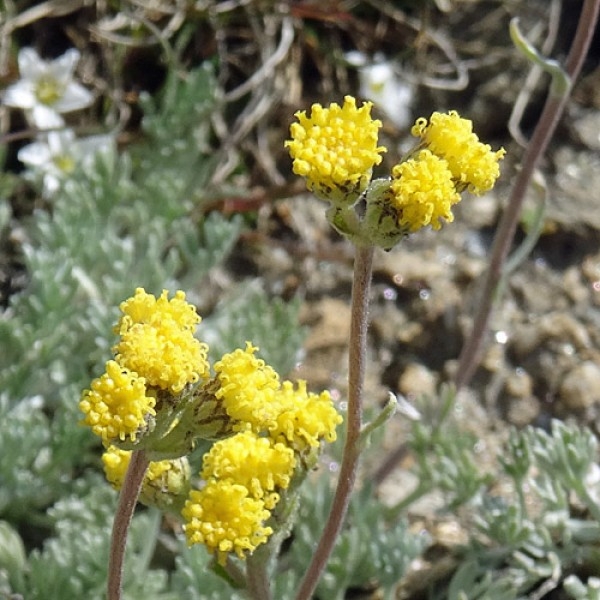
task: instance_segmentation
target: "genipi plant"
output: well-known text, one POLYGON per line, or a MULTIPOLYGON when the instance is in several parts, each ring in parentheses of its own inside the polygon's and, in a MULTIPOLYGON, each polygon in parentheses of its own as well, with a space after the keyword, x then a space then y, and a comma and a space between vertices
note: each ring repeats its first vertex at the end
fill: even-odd
POLYGON ((464 191, 480 194, 491 189, 499 175, 499 162, 505 154, 504 149, 493 151, 489 145, 483 144, 472 130, 472 123, 454 111, 433 114, 430 119, 418 118, 411 131, 419 141, 403 160, 392 168, 391 178, 372 179, 373 167, 380 164, 385 147, 377 145, 377 132, 382 123, 369 115, 373 104, 366 102, 358 108, 353 97, 346 95, 343 106, 333 103, 327 108, 314 104, 309 117, 304 110, 296 114, 298 120, 290 129, 292 139, 286 143, 292 157, 294 172, 305 178, 307 187, 330 204, 326 215, 332 226, 355 244, 350 337, 348 406, 345 444, 339 479, 331 510, 321 538, 296 598, 302 600, 311 596, 343 525, 356 475, 364 431, 371 427, 363 425, 362 393, 365 367, 368 302, 374 250, 378 247, 389 250, 409 234, 429 225, 435 230, 453 219, 452 206, 459 202, 464 191))
MULTIPOLYGON (((79 402, 87 423, 107 448, 103 460, 108 480, 122 489, 114 525, 108 588, 109 600, 121 598, 122 568, 127 530, 137 498, 147 503, 181 513, 188 544, 203 543, 232 578, 239 581, 239 571, 231 566, 233 554, 246 562, 244 584, 252 598, 270 598, 269 570, 283 538, 292 528, 297 489, 316 462, 321 441, 335 441, 335 427, 342 421, 326 391, 318 395, 307 392, 306 383, 281 382, 275 371, 255 356, 256 349, 250 342, 209 366, 208 347, 193 336, 200 319, 181 290, 170 300, 165 289, 158 298, 140 288, 120 306, 122 315, 114 329, 119 338, 104 374, 94 380, 79 402), (190 490, 190 471, 185 459, 199 440, 215 441, 203 458, 202 489, 190 490)), ((364 365, 367 293, 374 247, 388 249, 403 238, 427 225, 439 230, 443 221, 453 221, 452 208, 466 189, 478 195, 492 188, 499 174, 499 162, 505 150, 493 151, 473 134, 471 122, 452 112, 417 120, 411 132, 420 140, 413 151, 392 170, 392 179, 371 179, 373 166, 379 163, 385 147, 377 146, 377 131, 382 122, 371 118, 371 102, 357 108, 355 99, 347 95, 342 106, 313 104, 310 117, 302 110, 291 128, 292 139, 286 143, 294 162, 294 171, 304 177, 309 188, 331 204, 327 214, 332 225, 355 244, 357 251, 353 300, 353 354, 350 364, 350 394, 344 456, 331 515, 297 598, 310 596, 340 531, 348 505, 362 443, 368 429, 363 430, 360 392, 364 365)))
MULTIPOLYGON (((308 188, 329 204, 328 217, 332 226, 356 245, 351 342, 349 399, 342 470, 331 508, 322 478, 312 493, 319 517, 325 524, 319 544, 298 591, 292 578, 286 585, 272 578, 280 548, 293 529, 298 550, 292 557, 298 563, 310 547, 314 530, 296 524, 313 482, 307 474, 317 464, 322 442, 333 441, 340 418, 327 392, 311 394, 304 383, 281 382, 275 370, 258 358, 254 344, 240 338, 241 347, 208 363, 207 346, 194 338, 199 316, 181 291, 153 296, 140 287, 122 304, 113 359, 84 393, 80 404, 86 422, 106 445, 102 459, 107 480, 121 491, 115 522, 108 585, 110 598, 121 598, 121 573, 128 523, 137 499, 156 509, 142 516, 140 527, 157 520, 159 510, 182 522, 190 550, 179 563, 195 561, 231 585, 232 597, 242 594, 256 598, 283 597, 309 598, 315 590, 325 598, 341 597, 363 568, 366 578, 376 573, 390 595, 409 558, 422 550, 418 543, 398 555, 399 537, 411 538, 404 528, 386 529, 367 508, 371 499, 367 488, 351 499, 359 458, 368 436, 393 412, 393 400, 373 423, 363 424, 362 397, 371 260, 376 246, 389 251, 406 236, 428 225, 435 229, 453 220, 452 207, 464 192, 483 193, 493 187, 504 150, 493 151, 472 133, 469 121, 452 112, 419 119, 412 128, 417 144, 392 170, 389 178, 370 179, 385 149, 377 143, 377 130, 382 124, 370 118, 370 102, 358 107, 355 99, 347 95, 342 105, 313 105, 310 116, 301 111, 286 144, 294 161, 294 172, 306 179, 308 188), (358 506, 354 523, 376 532, 382 544, 389 543, 390 556, 370 550, 355 552, 369 532, 354 535, 352 502, 358 506), (191 471, 187 457, 198 444, 206 448, 200 473, 191 471), (330 576, 320 577, 332 551, 330 576), (209 564, 202 546, 214 557, 209 564)), ((517 502, 509 507, 503 500, 484 496, 476 523, 481 538, 475 537, 447 589, 434 592, 441 598, 515 598, 514 581, 525 594, 540 579, 547 589, 578 564, 591 564, 597 555, 597 528, 569 513, 567 491, 570 487, 597 521, 599 510, 588 479, 597 447, 587 432, 554 424, 551 436, 534 430, 512 436, 502 466, 514 485, 517 502), (527 513, 522 487, 534 489, 547 511, 546 519, 527 513), (500 579, 492 581, 489 566, 504 570, 500 579), (532 464, 542 475, 531 478, 532 464)), ((416 421, 410 436, 422 472, 415 496, 437 487, 450 495, 450 504, 461 504, 476 496, 487 480, 478 474, 467 448, 443 433, 444 417, 433 431, 416 421), (456 467, 455 476, 443 471, 446 465, 456 467)), ((596 598, 598 586, 593 577, 585 585, 572 571, 563 586, 575 598, 596 598)), ((57 504, 56 514, 68 514, 76 506, 73 499, 57 504)), ((51 177, 44 194, 54 194, 58 185, 51 177)), ((61 543, 77 534, 77 526, 64 533, 61 543)), ((63 174, 72 175, 70 162, 63 162, 63 174)), ((391 511, 402 515, 408 501, 391 511)), ((139 545, 135 522, 131 538, 139 545)), ((568 89, 555 93, 564 102, 568 89)), ((77 487, 82 496, 90 492, 84 485, 77 487)), ((155 275, 150 285, 161 291, 155 275)), ((90 519, 81 526, 94 530, 90 519)), ((184 580, 184 568, 175 577, 184 580)))
POLYGON ((289 530, 298 485, 315 464, 320 440, 335 441, 335 427, 342 421, 326 391, 318 395, 307 392, 305 382, 281 382, 274 369, 255 357, 256 347, 249 344, 225 355, 213 365, 214 376, 209 375, 208 346, 193 337, 200 318, 181 290, 170 300, 166 290, 157 298, 138 287, 134 296, 121 303, 122 316, 115 328, 120 340, 113 349, 115 357, 106 364, 106 373, 93 381, 79 403, 86 422, 107 448, 103 460, 108 480, 121 489, 119 507, 114 523, 107 597, 120 598, 122 564, 127 530, 138 495, 148 504, 182 513, 185 531, 189 544, 203 543, 217 558, 219 564, 227 570, 230 553, 244 559, 249 555, 246 585, 254 598, 268 595, 267 560, 283 540, 267 522, 272 518, 280 530, 289 530), (186 457, 200 440, 216 440, 203 459, 202 477, 205 487, 190 491, 190 471, 186 457), (269 538, 269 553, 253 554, 269 538))

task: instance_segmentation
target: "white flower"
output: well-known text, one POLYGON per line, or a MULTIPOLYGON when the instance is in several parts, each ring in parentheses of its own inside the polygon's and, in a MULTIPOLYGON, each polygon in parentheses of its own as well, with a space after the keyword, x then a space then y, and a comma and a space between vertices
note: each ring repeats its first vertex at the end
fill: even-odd
POLYGON ((411 106, 414 94, 413 86, 403 81, 397 76, 395 66, 391 61, 385 60, 384 56, 380 54, 375 55, 373 62, 369 62, 367 58, 361 51, 351 51, 346 54, 345 58, 350 64, 358 69, 360 88, 359 92, 362 97, 373 102, 398 128, 406 128, 412 121, 411 106))
POLYGON ((66 113, 89 106, 93 100, 91 92, 73 79, 73 73, 81 54, 75 49, 71 49, 55 60, 49 61, 42 60, 33 48, 24 48, 19 52, 18 61, 21 79, 7 88, 4 94, 3 102, 8 106, 20 108, 27 112, 35 126, 43 129, 59 127, 64 124, 60 114, 66 113))
POLYGON ((68 128, 62 131, 50 132, 39 140, 20 149, 17 156, 19 160, 29 167, 33 175, 37 174, 43 176, 43 193, 45 197, 51 196, 60 186, 62 182, 74 171, 77 166, 89 164, 97 153, 111 151, 115 143, 112 135, 98 135, 80 139, 76 139, 73 131, 68 128))

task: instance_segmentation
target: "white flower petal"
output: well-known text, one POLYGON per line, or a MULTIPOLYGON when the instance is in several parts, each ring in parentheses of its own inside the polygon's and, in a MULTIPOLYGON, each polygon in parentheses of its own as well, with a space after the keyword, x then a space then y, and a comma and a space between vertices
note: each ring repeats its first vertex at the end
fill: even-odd
POLYGON ((387 61, 359 68, 360 95, 374 102, 398 128, 403 128, 408 125, 412 117, 410 109, 414 93, 412 86, 400 80, 396 75, 394 65, 387 61))
POLYGON ((37 53, 33 48, 24 48, 19 51, 18 59, 19 71, 22 79, 30 80, 31 81, 37 79, 46 69, 46 63, 37 53))
POLYGON ((65 113, 87 107, 93 102, 93 94, 83 86, 76 82, 70 82, 65 90, 63 96, 52 106, 58 113, 65 113))
POLYGON ((18 151, 17 158, 23 163, 31 167, 37 167, 38 169, 52 162, 52 157, 49 146, 46 142, 40 141, 25 146, 18 151))
POLYGON ((54 110, 43 104, 35 104, 31 111, 31 121, 36 127, 43 130, 46 129, 55 129, 64 126, 64 121, 60 115, 54 110))
POLYGON ((367 56, 362 52, 358 50, 353 50, 346 53, 344 57, 349 64, 355 67, 361 67, 367 65, 367 56))
POLYGON ((74 149, 76 145, 74 130, 68 129, 64 129, 66 130, 49 132, 48 137, 48 144, 51 154, 53 157, 65 154, 70 155, 75 155, 74 149))
POLYGON ((29 80, 22 79, 7 88, 4 94, 3 103, 7 106, 19 108, 26 110, 33 108, 37 101, 35 97, 33 85, 29 80))
POLYGON ((53 173, 46 173, 43 180, 43 197, 47 198, 53 195, 59 188, 61 184, 61 178, 53 173))
POLYGON ((61 56, 49 63, 49 73, 58 79, 68 81, 72 76, 75 68, 80 58, 80 54, 78 50, 72 47, 61 56))

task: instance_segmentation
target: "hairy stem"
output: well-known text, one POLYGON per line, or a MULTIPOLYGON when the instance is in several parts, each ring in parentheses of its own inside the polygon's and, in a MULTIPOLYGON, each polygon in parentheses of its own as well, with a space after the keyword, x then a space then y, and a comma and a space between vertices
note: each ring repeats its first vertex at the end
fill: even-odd
POLYGON ((262 553, 257 551, 250 555, 247 560, 246 571, 246 587, 249 597, 253 600, 271 600, 272 596, 269 575, 267 566, 268 566, 269 553, 262 553))
POLYGON ((310 564, 297 594, 296 600, 308 600, 313 593, 330 556, 345 519, 356 477, 359 459, 362 421, 362 401, 366 356, 369 294, 371 279, 374 248, 370 246, 356 246, 352 295, 350 335, 349 346, 349 372, 348 409, 346 419, 346 438, 338 483, 328 518, 310 564))
MULTIPOLYGON (((554 133, 558 122, 564 111, 570 90, 566 90, 560 95, 549 94, 545 105, 532 137, 526 149, 521 169, 518 174, 512 190, 507 208, 502 217, 493 243, 490 261, 472 330, 461 352, 455 380, 457 389, 467 385, 472 377, 479 363, 494 301, 495 294, 515 233, 527 189, 534 172, 554 133)), ((600 0, 585 0, 580 17, 574 40, 564 69, 572 82, 577 78, 588 50, 595 28, 600 7, 600 0)))
POLYGON ((110 552, 108 570, 107 593, 107 600, 121 600, 124 556, 128 532, 143 480, 149 461, 143 451, 133 451, 120 493, 112 528, 110 552))

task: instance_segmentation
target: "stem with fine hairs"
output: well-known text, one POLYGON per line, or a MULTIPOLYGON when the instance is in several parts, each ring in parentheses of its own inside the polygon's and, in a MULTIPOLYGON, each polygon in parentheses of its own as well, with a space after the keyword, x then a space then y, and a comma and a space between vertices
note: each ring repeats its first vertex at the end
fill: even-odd
POLYGON ((143 451, 133 451, 120 493, 112 528, 110 554, 109 558, 107 588, 107 600, 121 600, 122 593, 123 566, 128 532, 142 484, 149 462, 143 451))
POLYGON ((366 357, 369 294, 371 281, 373 256, 374 250, 373 246, 361 246, 357 245, 355 249, 354 270, 352 294, 349 352, 348 407, 346 419, 346 438, 337 487, 328 518, 310 564, 296 596, 296 600, 308 600, 312 595, 324 570, 344 522, 356 478, 361 447, 362 409, 362 402, 366 357))
MULTIPOLYGON (((511 192, 507 208, 501 219, 494 241, 489 265, 485 278, 481 297, 471 331, 461 351, 454 380, 457 390, 467 386, 478 367, 493 305, 494 297, 514 236, 527 189, 535 170, 555 131, 558 122, 563 113, 572 85, 578 77, 589 48, 598 20, 600 9, 600 0, 584 0, 577 29, 565 66, 565 71, 571 82, 571 88, 558 95, 550 94, 525 152, 522 167, 518 174, 511 192)), ((385 480, 408 450, 406 443, 402 442, 388 453, 383 463, 376 472, 374 478, 378 485, 385 480)))
POLYGON ((580 16, 576 33, 565 66, 565 71, 571 82, 571 86, 560 94, 550 93, 531 139, 526 149, 521 169, 518 174, 512 189, 507 208, 502 217, 495 236, 488 268, 483 285, 483 289, 471 332, 464 345, 459 358, 455 381, 457 389, 468 385, 479 363, 493 305, 496 290, 513 241, 526 193, 536 168, 547 148, 565 108, 572 86, 580 72, 594 33, 600 9, 600 0, 585 0, 580 16))

